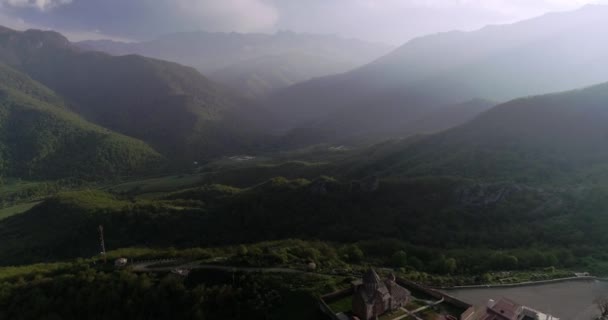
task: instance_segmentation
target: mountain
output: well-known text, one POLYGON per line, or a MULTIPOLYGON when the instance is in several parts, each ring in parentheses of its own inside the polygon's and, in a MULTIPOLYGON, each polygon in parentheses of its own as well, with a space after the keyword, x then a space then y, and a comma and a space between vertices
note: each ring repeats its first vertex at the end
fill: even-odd
MULTIPOLYGON (((404 95, 387 96, 373 102, 377 106, 373 112, 369 113, 369 106, 372 102, 364 101, 354 104, 348 108, 343 108, 329 115, 323 120, 312 125, 308 128, 322 134, 318 138, 355 143, 367 141, 372 142, 381 140, 387 137, 403 137, 415 134, 439 132, 465 123, 484 111, 489 109, 497 103, 481 99, 476 99, 452 105, 439 105, 441 100, 436 100, 431 97, 420 95, 404 95), (407 104, 407 108, 402 107, 407 104)), ((314 139, 308 143, 315 143, 314 139)))
POLYGON ((61 98, 48 89, 24 75, 0 63, 0 177, 4 176, 25 178, 50 179, 70 177, 89 178, 107 178, 133 174, 154 168, 163 159, 159 154, 143 142, 121 135, 87 122, 66 108, 61 98))
MULTIPOLYGON (((365 122, 369 117, 390 121, 396 117, 407 118, 425 116, 418 114, 421 109, 436 112, 437 107, 459 104, 472 99, 483 99, 495 101, 504 101, 524 96, 568 90, 604 82, 608 77, 608 46, 601 39, 608 24, 608 6, 588 6, 576 11, 548 14, 534 19, 507 25, 490 26, 474 32, 449 32, 414 39, 391 53, 369 64, 346 73, 307 81, 279 91, 269 97, 267 102, 285 123, 287 129, 324 121, 335 113, 349 114, 353 122, 360 122, 363 129, 370 129, 365 122)), ((353 132, 341 132, 346 136, 353 132)))
POLYGON ((463 125, 434 135, 419 137, 377 147, 368 163, 359 168, 361 174, 376 174, 392 176, 448 175, 490 180, 505 179, 532 182, 554 181, 576 175, 597 171, 604 167, 608 160, 608 83, 580 90, 518 99, 496 106, 463 125))
MULTIPOLYGON (((590 250, 579 258, 603 251, 608 243, 606 210, 608 147, 608 83, 580 90, 518 99, 494 107, 462 125, 440 133, 384 143, 352 151, 347 157, 326 157, 326 161, 277 164, 256 163, 210 167, 185 189, 171 177, 170 182, 146 181, 130 186, 105 189, 109 193, 89 190, 59 194, 22 213, 0 221, 0 261, 10 264, 95 255, 98 251, 97 237, 91 237, 91 231, 103 224, 108 247, 115 248, 137 246, 189 248, 199 246, 238 244, 258 241, 297 238, 347 243, 395 239, 426 248, 440 250, 483 251, 477 259, 486 260, 489 255, 485 250, 508 251, 529 250, 590 250), (145 190, 147 183, 164 187, 145 190), (291 178, 271 177, 285 174, 291 178)), ((465 270, 477 264, 463 256, 458 256, 459 263, 465 263, 465 270)), ((438 253, 423 260, 429 269, 438 253)), ((381 254, 388 258, 398 251, 391 249, 381 254)), ((554 258, 539 267, 556 266, 554 258)), ((521 259, 519 267, 523 269, 531 267, 521 259)), ((563 264, 572 257, 561 257, 563 264)))
POLYGON ((194 69, 169 62, 134 55, 115 57, 104 53, 83 51, 74 46, 64 37, 58 33, 33 30, 19 32, 6 29, 0 33, 0 60, 24 72, 65 98, 70 108, 88 120, 106 128, 143 140, 168 157, 190 162, 229 152, 235 152, 248 148, 258 135, 258 129, 268 117, 262 109, 206 78, 194 69))
POLYGON ((483 112, 488 110, 497 104, 492 101, 480 99, 473 99, 462 103, 451 105, 438 107, 436 111, 425 112, 425 116, 403 126, 408 131, 402 132, 402 134, 428 133, 433 133, 443 131, 466 123, 473 119, 483 112))
POLYGON ((176 62, 196 68, 205 74, 211 75, 213 80, 220 81, 250 97, 260 97, 277 89, 314 78, 344 72, 372 61, 391 50, 390 46, 334 36, 280 32, 273 34, 250 34, 228 33, 191 32, 166 35, 157 39, 145 42, 125 43, 106 40, 80 42, 77 45, 84 49, 101 51, 116 55, 136 54, 176 62))
POLYGON ((351 63, 335 57, 330 57, 321 55, 295 52, 288 52, 275 55, 268 55, 239 62, 213 72, 209 76, 214 80, 226 84, 243 94, 252 99, 266 96, 276 90, 285 87, 316 77, 340 73, 356 67, 351 63))

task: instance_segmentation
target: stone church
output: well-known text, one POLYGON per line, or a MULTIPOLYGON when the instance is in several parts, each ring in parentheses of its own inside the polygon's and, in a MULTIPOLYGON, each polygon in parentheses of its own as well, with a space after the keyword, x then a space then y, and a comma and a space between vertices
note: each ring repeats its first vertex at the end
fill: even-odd
POLYGON ((411 295, 409 291, 397 284, 394 274, 391 274, 386 280, 382 281, 376 272, 372 268, 363 275, 363 280, 362 284, 355 286, 354 295, 352 301, 352 310, 355 317, 361 320, 371 320, 376 319, 380 316, 388 312, 395 311, 407 304, 411 300, 411 295))

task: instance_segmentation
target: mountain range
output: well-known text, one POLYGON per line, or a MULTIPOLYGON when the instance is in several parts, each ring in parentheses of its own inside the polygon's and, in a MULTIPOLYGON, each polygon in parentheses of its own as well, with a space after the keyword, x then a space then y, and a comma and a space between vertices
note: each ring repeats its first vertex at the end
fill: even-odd
POLYGON ((317 77, 345 72, 370 62, 391 50, 391 46, 335 36, 304 34, 284 31, 273 34, 253 34, 194 32, 169 34, 150 41, 126 43, 107 40, 87 41, 76 43, 81 48, 106 52, 115 55, 136 54, 175 62, 193 67, 217 81, 225 84, 250 98, 262 97, 278 89, 317 77))
MULTIPOLYGON (((456 176, 494 181, 511 180, 533 183, 557 182, 566 177, 581 176, 587 177, 600 172, 608 159, 608 82, 583 89, 517 99, 496 106, 463 125, 436 134, 421 136, 379 145, 364 152, 368 155, 359 157, 352 163, 356 163, 354 172, 365 175, 372 174, 389 177, 440 176, 456 176)), ((604 176, 598 174, 593 180, 604 176)))
POLYGON ((295 237, 347 242, 368 239, 394 238, 433 248, 468 246, 499 249, 527 247, 533 242, 548 246, 605 246, 608 242, 605 232, 608 221, 604 213, 608 177, 605 173, 608 160, 608 82, 584 89, 518 99, 496 106, 463 125, 439 133, 383 143, 353 151, 345 159, 311 165, 292 163, 285 173, 300 179, 266 178, 286 171, 285 166, 249 165, 222 169, 201 177, 193 188, 174 187, 176 192, 164 193, 134 188, 127 192, 131 198, 148 192, 147 197, 130 203, 122 196, 90 191, 61 194, 20 215, 0 221, 1 255, 8 262, 38 261, 56 257, 64 258, 92 254, 97 244, 92 238, 77 245, 65 245, 74 239, 82 239, 99 224, 111 227, 110 235, 114 246, 130 246, 144 243, 162 246, 191 246, 217 244, 229 244, 295 237), (35 235, 24 240, 16 230, 28 230, 27 234, 35 235), (64 223, 79 227, 55 232, 64 223), (242 188, 214 183, 236 181, 242 188))
POLYGON ((608 45, 601 41, 608 19, 608 7, 591 5, 572 12, 554 13, 513 24, 490 26, 471 32, 449 32, 417 38, 371 63, 349 72, 304 82, 279 91, 269 97, 265 102, 277 115, 286 130, 305 127, 321 131, 331 131, 335 123, 349 123, 337 133, 343 137, 376 131, 378 127, 387 132, 402 131, 432 113, 439 118, 443 108, 449 113, 449 106, 461 104, 474 99, 479 99, 502 102, 519 97, 568 90, 604 82, 608 77, 608 45))
POLYGON ((134 55, 115 57, 104 53, 84 51, 74 46, 63 36, 55 32, 31 30, 19 32, 4 28, 0 33, 0 61, 25 74, 48 88, 64 99, 67 108, 90 122, 111 130, 143 141, 160 153, 173 160, 191 163, 231 151, 238 152, 255 143, 256 139, 263 136, 258 130, 269 118, 263 109, 206 78, 193 68, 159 60, 134 55))
MULTIPOLYGON (((104 246, 127 257, 135 251, 168 248, 160 257, 177 259, 176 250, 194 247, 187 259, 218 262, 219 250, 201 251, 201 247, 224 246, 245 260, 221 260, 249 267, 306 265, 312 261, 325 271, 362 267, 361 262, 391 267, 395 256, 403 258, 399 268, 423 281, 441 281, 446 277, 458 285, 466 277, 476 284, 484 283, 485 274, 501 282, 503 272, 556 275, 556 269, 606 270, 608 239, 608 77, 607 45, 601 41, 608 17, 608 8, 590 6, 573 12, 551 14, 514 24, 488 27, 474 32, 451 32, 419 38, 362 67, 344 73, 311 80, 282 89, 265 89, 303 80, 311 62, 326 72, 337 64, 322 65, 316 54, 263 53, 251 67, 247 57, 208 70, 212 78, 227 82, 265 83, 244 94, 257 97, 254 101, 208 78, 195 68, 136 54, 112 55, 76 46, 56 32, 33 30, 22 32, 0 27, 0 178, 0 229, 0 266, 99 256, 99 225, 104 226, 104 246), (291 244, 298 257, 275 250, 249 250, 244 244, 293 238, 314 240, 319 250, 291 244), (332 265, 324 255, 344 259, 344 264, 332 265), (349 250, 327 251, 329 242, 349 250), (256 75, 252 81, 241 71, 256 75)), ((301 36, 283 34, 250 36, 256 39, 297 38, 301 36)), ((43 282, 34 274, 23 282, 35 290, 43 282)), ((247 35, 201 34, 210 37, 242 39, 247 35)), ((83 277, 100 265, 83 262, 83 277)), ((228 56, 238 52, 217 48, 228 56)), ((201 37, 197 32, 180 37, 201 37)), ((129 274, 127 269, 112 274, 129 274)), ((337 289, 324 286, 323 292, 337 289)))
MULTIPOLYGON (((439 135, 454 138, 465 128, 493 122, 487 116, 523 100, 518 100, 505 104, 497 102, 532 93, 574 88, 608 80, 608 65, 602 57, 608 47, 597 41, 598 25, 608 20, 608 7, 589 6, 573 12, 552 14, 510 25, 493 26, 471 32, 452 32, 415 39, 382 58, 350 72, 309 81, 281 90, 267 99, 252 101, 208 79, 194 68, 138 55, 116 55, 81 49, 56 32, 32 30, 20 32, 5 28, 0 29, 0 60, 8 77, 20 77, 49 93, 42 101, 77 118, 79 122, 91 125, 136 143, 149 152, 178 168, 225 155, 304 146, 317 143, 365 143, 420 134, 431 134, 451 129, 439 135), (280 139, 273 137, 278 128, 286 134, 280 139)), ((157 43, 174 44, 188 39, 201 50, 211 50, 208 44, 203 45, 195 39, 215 39, 225 45, 234 41, 233 49, 248 43, 258 52, 260 65, 271 64, 280 57, 268 58, 262 42, 277 52, 300 41, 299 47, 309 49, 322 42, 353 43, 338 38, 284 33, 273 35, 255 35, 190 33, 164 37, 141 48, 157 43)), ((27 87, 11 88, 11 95, 5 94, 5 98, 28 96, 34 91, 27 87)), ((419 159, 424 152, 415 155, 412 150, 427 150, 407 139, 405 153, 419 159)), ((217 52, 230 52, 231 60, 246 59, 241 51, 234 52, 219 46, 217 52)), ((285 77, 277 68, 266 67, 267 79, 285 77)), ((585 89, 577 99, 595 95, 593 89, 585 89)), ((489 139, 501 131, 475 133, 489 139)), ((4 156, 17 153, 4 146, 4 156)), ((497 137, 492 146, 499 149, 501 140, 497 137)), ((313 56, 300 55, 302 60, 315 60, 313 56)), ((521 108, 521 116, 535 111, 521 108)), ((232 68, 231 62, 224 62, 225 71, 232 68)), ((317 50, 322 53, 333 51, 329 47, 317 50)), ((408 163, 408 170, 418 167, 415 163, 408 163)), ((479 140, 471 133, 466 140, 479 140)), ((509 124, 515 128, 527 122, 509 124)), ((234 70, 233 79, 239 78, 239 72, 234 70)), ((209 55, 208 60, 219 59, 216 55, 209 55)), ((425 167, 435 162, 425 159, 425 167)), ((549 109, 542 112, 555 112, 562 109, 549 109)), ((114 43, 95 42, 113 47, 114 43)), ((443 145, 428 150, 443 150, 443 145)))
MULTIPOLYGON (((26 119, 14 107, 34 109, 44 114, 46 131, 56 126, 77 125, 116 139, 131 146, 137 145, 137 153, 143 152, 142 159, 151 157, 166 158, 171 163, 190 163, 231 152, 241 152, 260 142, 265 135, 260 128, 271 118, 262 108, 228 89, 209 80, 194 69, 169 62, 134 55, 115 57, 104 53, 84 51, 73 45, 62 35, 49 31, 30 30, 21 32, 2 27, 0 31, 0 63, 4 65, 2 73, 10 90, 4 90, 5 114, 2 119, 7 129, 26 119)), ((35 176, 43 170, 32 167, 16 169, 13 165, 29 166, 28 162, 16 160, 17 150, 28 153, 28 157, 47 168, 58 166, 56 170, 48 170, 56 176, 65 175, 67 169, 79 167, 72 162, 64 163, 58 162, 65 157, 60 155, 53 161, 43 148, 53 149, 50 137, 60 144, 72 139, 72 147, 64 146, 60 149, 67 153, 79 153, 75 145, 84 144, 93 151, 108 142, 99 136, 97 143, 80 141, 77 134, 50 132, 31 150, 26 150, 24 142, 10 135, 23 135, 19 139, 39 139, 26 136, 25 131, 40 135, 44 132, 34 130, 34 122, 29 126, 7 131, 3 157, 10 159, 10 174, 22 174, 27 171, 35 176)), ((105 169, 115 167, 117 172, 124 173, 117 158, 107 161, 105 169)))

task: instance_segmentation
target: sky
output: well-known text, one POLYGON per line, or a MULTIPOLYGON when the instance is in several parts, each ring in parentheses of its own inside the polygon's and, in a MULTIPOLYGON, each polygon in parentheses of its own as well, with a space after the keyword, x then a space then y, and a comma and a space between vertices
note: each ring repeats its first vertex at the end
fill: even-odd
POLYGON ((330 34, 398 45, 418 36, 451 30, 474 30, 490 24, 510 23, 551 12, 572 10, 587 4, 599 3, 608 4, 608 0, 0 0, 0 25, 22 30, 28 28, 51 29, 62 32, 73 41, 105 38, 128 41, 148 40, 169 33, 187 31, 258 32, 268 33, 283 30, 299 32, 330 34))

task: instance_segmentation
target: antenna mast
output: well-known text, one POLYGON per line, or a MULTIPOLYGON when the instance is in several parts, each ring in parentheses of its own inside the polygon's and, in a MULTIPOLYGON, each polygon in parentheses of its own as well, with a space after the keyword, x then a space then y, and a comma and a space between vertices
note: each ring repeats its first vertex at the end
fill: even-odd
POLYGON ((101 253, 102 256, 105 264, 107 263, 106 251, 104 237, 103 226, 101 225, 99 225, 99 229, 98 227, 100 239, 101 253))

